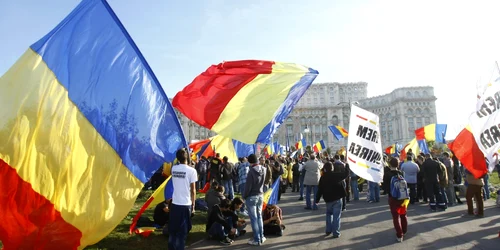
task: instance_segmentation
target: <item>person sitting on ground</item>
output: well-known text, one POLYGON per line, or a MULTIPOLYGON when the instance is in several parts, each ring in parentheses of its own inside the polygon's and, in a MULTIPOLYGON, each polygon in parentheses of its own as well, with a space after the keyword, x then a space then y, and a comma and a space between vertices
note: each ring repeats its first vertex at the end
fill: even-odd
POLYGON ((207 204, 208 209, 207 214, 210 214, 211 211, 213 206, 216 205, 220 204, 222 200, 227 199, 224 195, 224 187, 218 184, 218 182, 214 181, 213 181, 211 185, 212 188, 208 191, 205 197, 205 201, 207 204))
POLYGON ((219 240, 221 244, 227 245, 231 245, 233 241, 228 237, 234 237, 237 229, 231 227, 230 223, 226 220, 223 214, 224 212, 229 211, 231 204, 229 200, 225 199, 226 200, 222 200, 220 205, 214 205, 211 212, 208 216, 208 220, 206 226, 206 230, 210 239, 219 240))
POLYGON ((236 213, 240 210, 244 203, 242 199, 238 197, 235 197, 231 202, 231 204, 229 210, 223 212, 224 217, 225 217, 231 227, 231 228, 235 228, 237 229, 235 234, 233 235, 236 237, 242 236, 247 232, 244 229, 247 225, 244 219, 240 219, 236 213))
POLYGON ((168 199, 156 205, 153 216, 154 223, 160 227, 162 227, 168 224, 169 216, 169 207, 172 200, 173 199, 168 199))
POLYGON ((266 208, 263 212, 263 218, 262 216, 263 221, 264 235, 274 235, 281 236, 283 235, 283 231, 285 228, 283 221, 282 212, 281 208, 274 204, 267 204, 266 208))

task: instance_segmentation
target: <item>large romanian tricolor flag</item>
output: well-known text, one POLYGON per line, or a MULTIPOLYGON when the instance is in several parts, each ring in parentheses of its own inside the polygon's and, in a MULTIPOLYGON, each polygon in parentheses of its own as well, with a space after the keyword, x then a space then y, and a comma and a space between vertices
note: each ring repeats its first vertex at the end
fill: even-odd
POLYGON ((345 138, 348 136, 348 132, 343 127, 336 125, 334 126, 330 126, 328 127, 333 134, 336 138, 338 140, 345 138))
POLYGON ((462 163, 464 167, 472 173, 476 178, 480 178, 488 172, 488 167, 487 167, 484 155, 477 144, 475 139, 471 131, 469 126, 466 126, 457 136, 454 141, 448 144, 449 147, 452 152, 458 159, 462 163))
POLYGON ((297 64, 269 61, 245 60, 243 61, 230 61, 211 66, 204 72, 194 79, 192 83, 187 86, 174 97, 172 104, 176 108, 190 119, 203 126, 225 137, 230 138, 249 144, 253 144, 257 142, 269 143, 273 134, 288 115, 319 73, 315 70, 297 64))
POLYGON ((146 181, 162 164, 173 160, 177 149, 187 146, 175 113, 157 79, 129 35, 109 6, 104 0, 83 0, 58 26, 28 49, 0 80, 0 239, 5 249, 80 249, 97 242, 109 234, 130 211, 138 194, 146 181))

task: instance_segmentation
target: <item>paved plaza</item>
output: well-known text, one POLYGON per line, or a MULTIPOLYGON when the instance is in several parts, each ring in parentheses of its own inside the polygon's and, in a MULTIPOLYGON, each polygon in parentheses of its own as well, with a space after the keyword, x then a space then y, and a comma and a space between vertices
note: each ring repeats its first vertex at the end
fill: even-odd
POLYGON ((292 193, 288 191, 283 196, 279 204, 283 211, 286 228, 282 237, 268 237, 266 242, 260 247, 247 245, 248 239, 252 236, 251 227, 247 226, 248 233, 237 240, 230 246, 223 246, 219 242, 204 240, 191 245, 188 249, 220 249, 224 248, 237 249, 307 249, 311 250, 324 249, 500 249, 500 240, 499 236, 500 224, 500 208, 496 207, 492 199, 485 203, 485 218, 466 218, 460 216, 466 212, 467 207, 463 198, 464 204, 452 207, 443 212, 430 212, 428 206, 424 204, 410 205, 408 209, 408 232, 402 243, 397 243, 386 196, 382 196, 379 203, 366 203, 366 192, 361 193, 362 200, 348 203, 346 211, 342 213, 341 232, 341 237, 335 239, 331 236, 325 237, 325 208, 323 200, 318 211, 304 210, 305 201, 298 201, 298 193, 292 193))

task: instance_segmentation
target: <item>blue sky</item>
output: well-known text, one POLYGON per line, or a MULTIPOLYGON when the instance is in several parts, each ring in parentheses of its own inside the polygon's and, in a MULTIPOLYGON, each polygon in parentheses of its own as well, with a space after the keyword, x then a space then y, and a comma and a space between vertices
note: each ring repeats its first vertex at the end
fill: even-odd
MULTIPOLYGON (((368 83, 368 95, 373 96, 387 93, 398 87, 411 86, 434 86, 437 99, 438 122, 450 125, 447 138, 452 139, 467 123, 470 112, 474 110, 477 83, 490 77, 495 61, 500 58, 499 1, 466 2, 462 1, 344 1, 324 0, 300 1, 292 0, 260 1, 202 0, 184 1, 150 0, 108 0, 110 4, 148 61, 164 88, 168 96, 172 97, 195 77, 209 66, 226 60, 257 59, 299 63, 317 69, 320 73, 316 82, 349 82, 364 81, 368 83)), ((51 30, 78 4, 77 0, 18 0, 0 2, 0 74, 4 73, 22 54, 29 46, 51 30)))

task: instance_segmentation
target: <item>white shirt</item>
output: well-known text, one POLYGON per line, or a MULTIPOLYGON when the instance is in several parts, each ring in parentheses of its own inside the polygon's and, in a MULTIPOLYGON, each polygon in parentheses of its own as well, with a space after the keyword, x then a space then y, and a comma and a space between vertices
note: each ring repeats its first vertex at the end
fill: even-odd
POLYGON ((172 166, 172 174, 173 188, 174 190, 172 199, 172 203, 176 205, 187 206, 192 205, 190 189, 190 184, 194 183, 198 180, 197 177, 197 173, 194 168, 184 164, 180 164, 172 166))
POLYGON ((408 161, 402 164, 401 169, 404 173, 404 177, 408 184, 413 184, 417 183, 417 177, 418 173, 420 170, 418 164, 412 161, 408 161))

